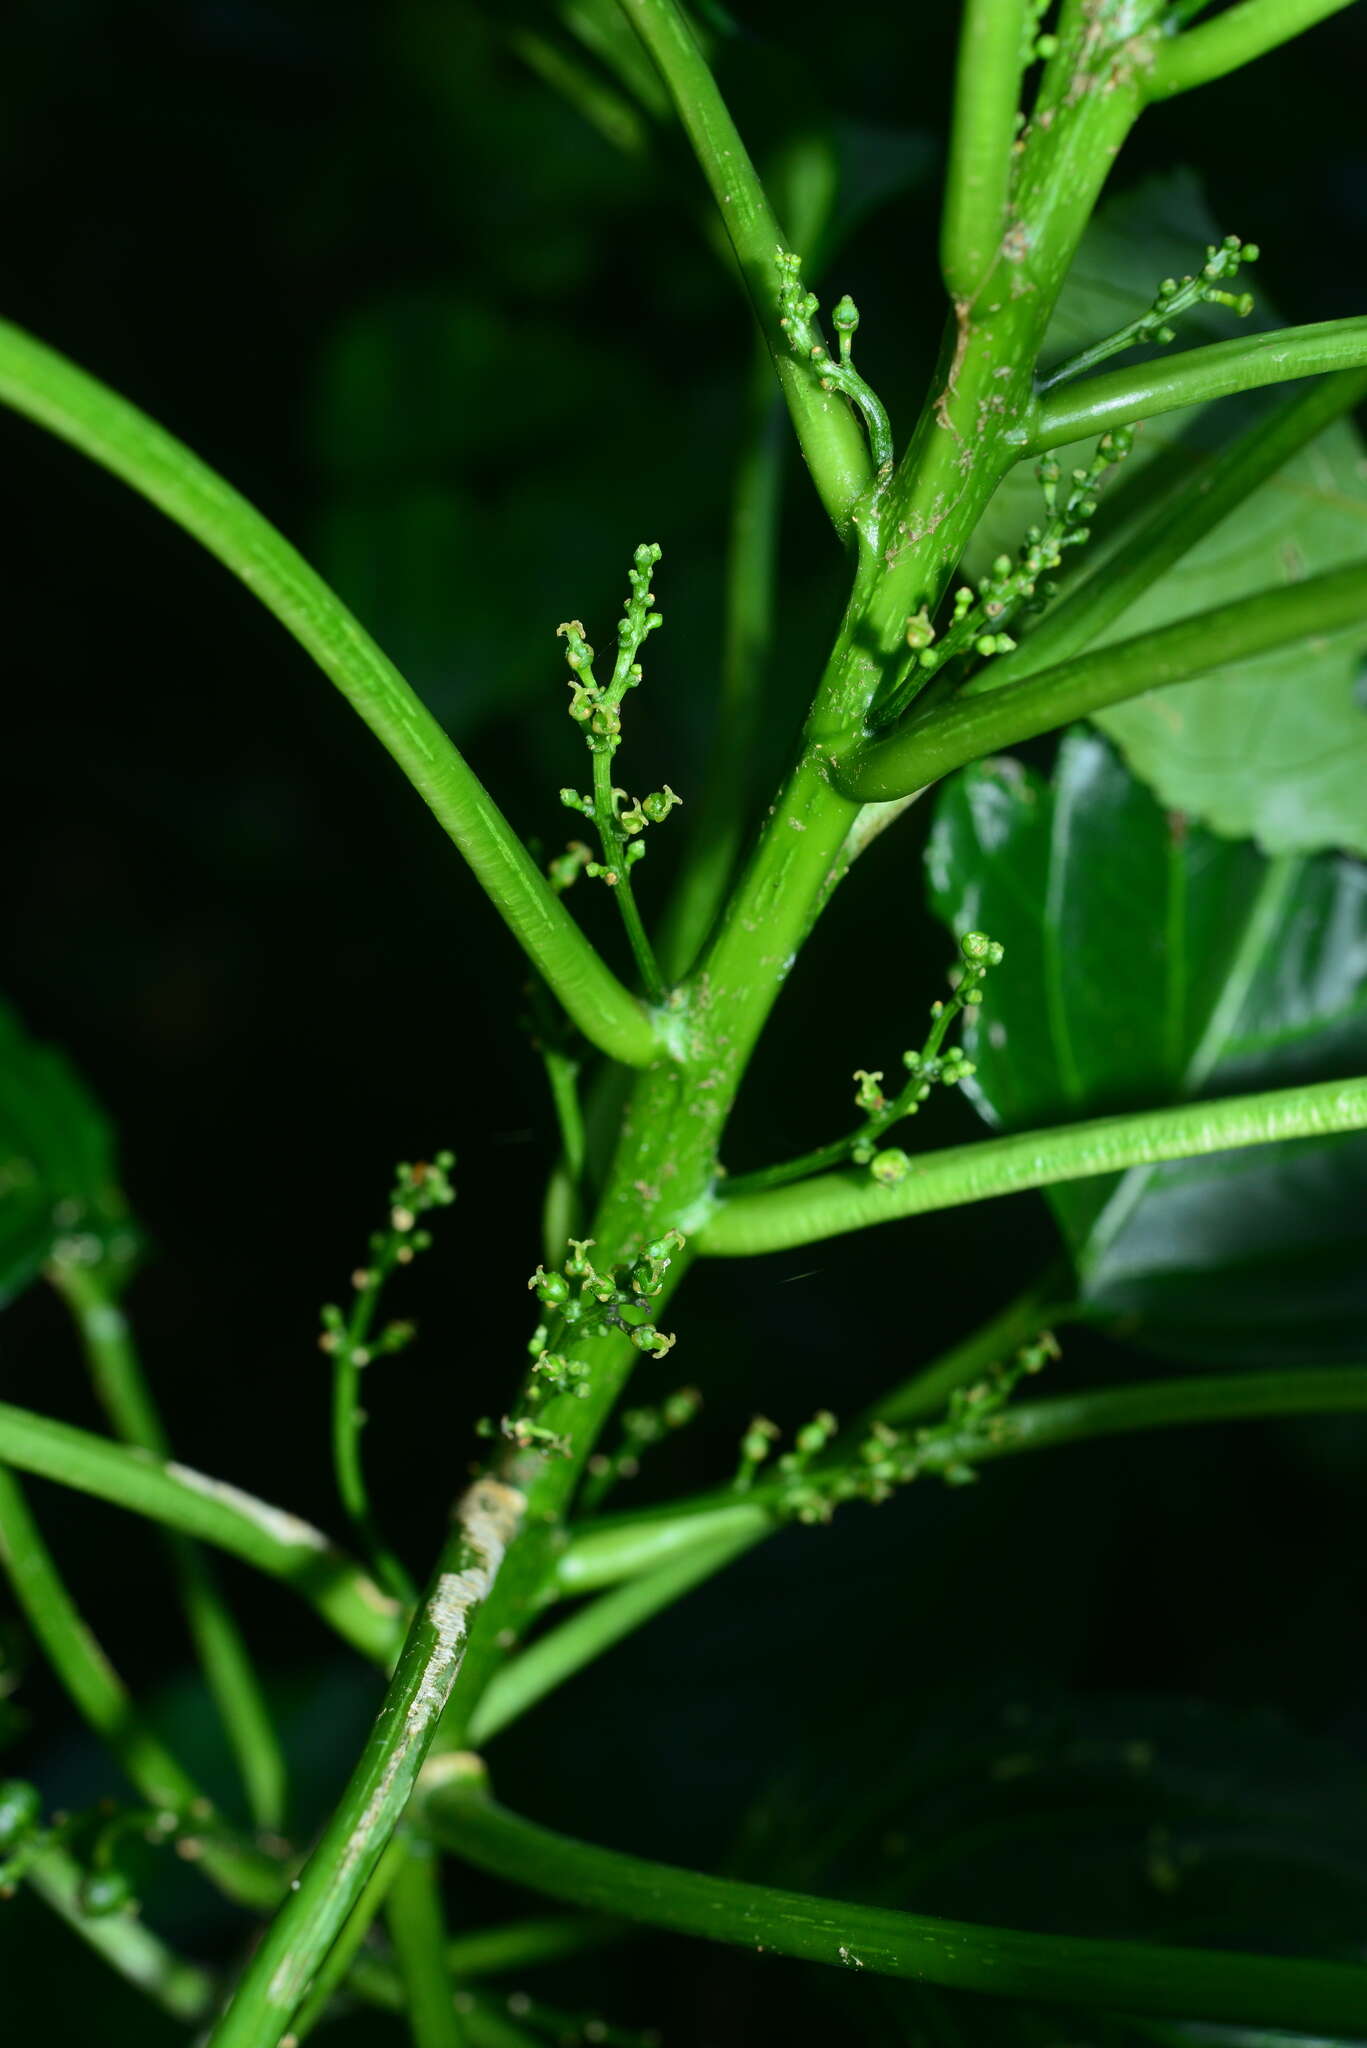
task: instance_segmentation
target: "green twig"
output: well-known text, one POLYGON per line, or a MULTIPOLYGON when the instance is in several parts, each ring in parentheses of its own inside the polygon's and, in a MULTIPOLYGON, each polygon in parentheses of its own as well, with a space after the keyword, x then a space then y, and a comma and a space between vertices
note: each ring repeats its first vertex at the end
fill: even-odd
MULTIPOLYGON (((377 1864, 349 1916, 314 1977, 313 1983, 290 2028, 295 2042, 300 2044, 324 2018, 334 1998, 343 1988, 354 1969, 360 1971, 365 1959, 361 1954, 369 1932, 408 1856, 407 1839, 396 1835, 377 1864)), ((393 1984, 395 2009, 403 2009, 403 1989, 396 1977, 393 1984)))
POLYGON ((276 2048, 375 1870, 402 1815, 461 1666, 471 1622, 499 1570, 505 1549, 521 1522, 524 1497, 510 1486, 485 1478, 474 1482, 462 1501, 425 1597, 412 1623, 371 1734, 345 1790, 314 1851, 241 1978, 229 2007, 210 2038, 212 2048, 276 2048))
POLYGON ((58 1679, 86 1723, 105 1742, 129 1780, 150 1805, 173 1816, 180 1837, 216 1884, 246 1905, 271 1906, 278 1900, 285 1878, 280 1866, 248 1844, 238 1841, 217 1821, 211 1801, 142 1717, 120 1679, 77 1610, 10 1470, 0 1465, 0 1562, 8 1576, 17 1602, 58 1679))
POLYGON ((794 360, 781 333, 774 267, 776 250, 788 245, 759 178, 681 8, 672 0, 620 0, 621 8, 658 67, 715 200, 771 355, 802 452, 826 511, 843 539, 851 536, 853 509, 872 481, 872 465, 862 435, 843 397, 822 390, 813 371, 794 360))
POLYGON ((93 1495, 225 1551, 293 1587, 341 1637, 369 1659, 386 1665, 399 1645, 401 1618, 397 1605, 353 1561, 310 1524, 235 1487, 186 1467, 115 1445, 92 1433, 0 1402, 0 1459, 19 1469, 93 1495))
POLYGON ((402 676, 323 580, 260 513, 180 443, 129 403, 18 328, 0 321, 0 400, 117 475, 201 543, 271 611, 351 703, 462 852, 485 892, 586 1037, 609 1056, 632 1066, 646 1065, 659 1050, 648 1016, 579 930, 520 841, 451 741, 402 676))
MULTIPOLYGON (((205 1679, 236 1760, 255 1826, 276 1833, 284 1826, 287 1772, 272 1718, 245 1643, 226 1600, 211 1561, 187 1538, 169 1531, 167 1541, 183 1607, 205 1679)), ((168 1459, 170 1445, 139 1361, 127 1319, 99 1270, 65 1259, 49 1266, 49 1276, 75 1319, 96 1391, 112 1425, 125 1442, 168 1459)))
POLYGON ((218 1992, 212 1973, 176 1954, 138 1919, 124 1913, 94 1917, 82 1908, 81 1889, 85 1874, 80 1865, 59 1847, 45 1849, 26 1869, 23 1881, 119 1976, 139 1990, 171 2018, 188 2025, 206 2019, 218 1992))
POLYGON ((907 1177, 891 1187, 854 1174, 833 1174, 718 1205, 690 1240, 704 1255, 739 1256, 788 1249, 880 1223, 1067 1181, 1098 1176, 1161 1160, 1206 1156, 1230 1149, 1367 1128, 1367 1079, 1359 1078, 1094 1120, 1055 1129, 1023 1133, 915 1157, 907 1177))
POLYGON ((1141 420, 1294 379, 1360 367, 1367 362, 1367 315, 1242 336, 1088 379, 1038 398, 1027 421, 1013 434, 1021 455, 1035 454, 1141 420))
POLYGON ((893 799, 938 780, 955 769, 1155 689, 1169 687, 1284 647, 1367 624, 1367 564, 1366 560, 1276 589, 1242 598, 1048 668, 1023 680, 911 715, 887 737, 855 752, 838 771, 838 783, 849 794, 867 801, 893 799))
POLYGON ((468 2037, 456 2011, 445 1941, 445 1927, 441 1901, 439 1857, 431 1843, 412 1837, 403 1843, 400 1865, 386 1902, 386 1922, 399 1973, 414 2048, 461 2048, 468 2037))
POLYGON ((1210 82, 1238 70, 1351 4, 1351 0, 1245 0, 1204 25, 1170 37, 1161 43, 1145 92, 1150 100, 1164 99, 1210 82))
MULTIPOLYGON (((479 1978, 513 1974, 568 1959, 623 1939, 632 1930, 621 1920, 583 1914, 534 1916, 451 1937, 446 1944, 447 1966, 454 1980, 462 1985, 479 1978)), ((385 1958, 362 1952, 352 1968, 350 1988, 365 2000, 397 2010, 402 2006, 402 1992, 395 1972, 385 1958)))
POLYGON ((1076 1315, 1071 1276, 1065 1261, 1060 1260, 1039 1280, 1031 1284, 998 1313, 937 1359, 882 1395, 869 1409, 867 1419, 897 1424, 922 1419, 938 1410, 953 1392, 1037 1337, 1042 1330, 1055 1328, 1076 1315))
POLYGON ((600 1848, 541 1828, 497 1806, 470 1774, 435 1780, 423 1803, 422 1822, 451 1851, 503 1879, 690 1935, 820 1962, 833 1967, 912 1979, 1006 1998, 1269 2026, 1352 2030, 1360 2025, 1367 1996, 1367 1971, 1358 1966, 1033 1933, 955 1922, 716 1878, 600 1848))
POLYGON ((965 0, 960 28, 949 157, 940 244, 941 270, 948 293, 954 301, 972 301, 995 262, 1005 230, 1028 21, 1034 11, 1027 0, 965 0))

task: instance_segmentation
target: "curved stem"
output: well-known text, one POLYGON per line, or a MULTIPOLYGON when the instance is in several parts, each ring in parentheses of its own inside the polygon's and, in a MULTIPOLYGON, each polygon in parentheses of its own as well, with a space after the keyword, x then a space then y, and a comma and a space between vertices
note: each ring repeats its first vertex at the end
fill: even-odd
POLYGON ((771 355, 802 452, 826 511, 843 540, 851 537, 853 509, 873 481, 873 467, 865 441, 844 398, 824 391, 812 369, 796 362, 779 327, 777 252, 788 245, 753 164, 681 9, 671 0, 619 0, 624 13, 657 66, 715 200, 771 355))
POLYGON ((0 1402, 0 1460, 15 1467, 93 1495, 233 1554, 256 1568, 291 1585, 351 1645, 374 1662, 387 1663, 397 1647, 400 1618, 396 1603, 311 1524, 232 1486, 177 1464, 112 1444, 91 1433, 0 1402))
POLYGON ((942 778, 956 768, 1155 689, 1172 686, 1295 643, 1367 623, 1367 561, 1363 561, 1203 612, 1127 641, 1117 642, 995 690, 956 700, 912 716, 887 737, 855 752, 837 779, 847 794, 866 800, 891 800, 942 778))
MULTIPOLYGON (((249 1653, 226 1600, 211 1561, 186 1537, 169 1531, 167 1541, 183 1607, 205 1678, 237 1764, 255 1826, 278 1833, 284 1825, 286 1768, 274 1724, 249 1653)), ((170 1451, 162 1421, 143 1374, 127 1319, 102 1275, 70 1260, 51 1264, 48 1274, 76 1322, 96 1392, 112 1424, 124 1441, 166 1459, 170 1451)))
MULTIPOLYGON (((362 1951, 373 1924, 401 1870, 407 1854, 407 1841, 396 1835, 381 1858, 314 1978, 313 1983, 290 2028, 295 2042, 300 2044, 326 2016, 330 2005, 354 1968, 363 1968, 362 1951)), ((396 1975, 392 1983, 394 2009, 403 2010, 403 1989, 396 1975)))
POLYGON ((1027 0, 965 0, 959 37, 951 136, 940 244, 941 269, 948 294, 955 301, 972 301, 996 259, 1006 226, 1026 32, 1027 0))
POLYGON ((985 694, 1082 653, 1170 569, 1324 431, 1367 396, 1367 369, 1332 373, 1307 385, 1195 468, 1184 471, 1147 519, 1123 531, 1122 540, 1049 610, 1015 652, 983 664, 965 686, 963 695, 985 694))
POLYGON ((590 1042, 626 1065, 645 1066, 659 1051, 652 1021, 579 930, 482 784, 403 677, 323 580, 259 512, 185 447, 132 405, 20 329, 0 321, 0 403, 7 404, 118 476, 202 544, 264 604, 347 698, 453 840, 508 927, 590 1042))
POLYGON ((1037 399, 1030 421, 1019 432, 1020 455, 1031 455, 1162 414, 1278 383, 1367 364, 1367 315, 1238 337, 1086 380, 1037 399))
POLYGON ((1359 1078, 1095 1120, 1051 1130, 1023 1133, 916 1157, 904 1182, 882 1187, 865 1173, 834 1174, 755 1196, 720 1202, 693 1240, 698 1251, 715 1256, 743 1256, 788 1249, 883 1222, 1163 1160, 1205 1156, 1235 1148, 1367 1128, 1367 1079, 1359 1078))
POLYGON ((1359 2025, 1367 1996, 1367 1970, 1356 1966, 1020 1932, 810 1896, 713 1877, 601 1848, 538 1827, 498 1806, 468 1778, 436 1782, 424 1800, 422 1822, 451 1851, 506 1880, 683 1933, 823 1963, 1008 1998, 1262 2025, 1351 2029, 1359 2025))
POLYGON ((1162 42, 1145 91, 1150 100, 1167 98, 1210 82, 1252 62, 1351 4, 1351 0, 1244 0, 1208 23, 1162 42))
POLYGON ((381 1859, 404 1810, 461 1666, 472 1618, 485 1597, 523 1515, 523 1496, 511 1487, 488 1479, 475 1481, 463 1499, 424 1600, 413 1622, 369 1739, 344 1792, 313 1853, 244 1972, 230 2004, 210 2038, 211 2048, 276 2048, 381 1859))
POLYGON ((194 1841, 205 1871, 231 1896, 250 1906, 270 1906, 277 1901, 285 1878, 280 1866, 247 1844, 235 1842, 215 1823, 212 1804, 143 1718, 121 1680, 77 1610, 13 1475, 0 1465, 0 1564, 7 1574, 17 1602, 55 1674, 89 1727, 105 1742, 129 1780, 149 1804, 172 1815, 183 1837, 194 1841))
POLYGON ((24 1881, 119 1976, 137 1988, 170 2017, 188 2025, 203 2021, 212 2009, 218 1988, 212 1973, 176 1954, 140 1921, 125 1914, 93 1917, 82 1909, 80 1891, 84 1872, 74 1859, 61 1849, 49 1848, 25 1869, 24 1881))

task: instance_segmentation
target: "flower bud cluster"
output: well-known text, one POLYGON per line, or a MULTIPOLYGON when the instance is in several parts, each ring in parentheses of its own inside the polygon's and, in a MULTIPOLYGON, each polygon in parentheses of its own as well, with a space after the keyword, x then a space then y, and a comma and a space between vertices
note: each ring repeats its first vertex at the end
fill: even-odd
POLYGON ((377 1358, 405 1349, 417 1332, 412 1321, 392 1321, 372 1335, 372 1326, 383 1288, 396 1267, 408 1265, 432 1244, 430 1233, 418 1220, 435 1208, 449 1206, 457 1198, 449 1175, 456 1161, 451 1151, 440 1151, 431 1160, 399 1164, 390 1194, 388 1226, 370 1235, 367 1261, 351 1274, 354 1299, 347 1310, 332 1302, 321 1309, 322 1332, 319 1347, 338 1361, 361 1369, 377 1358))
POLYGON ((853 301, 846 294, 837 304, 830 315, 838 336, 839 360, 833 358, 821 338, 815 319, 820 306, 816 295, 802 286, 800 256, 780 248, 777 252, 779 325, 795 358, 815 370, 821 390, 840 392, 854 403, 864 420, 877 477, 881 482, 892 472, 893 448, 891 429, 885 409, 852 364, 852 345, 861 318, 853 301))

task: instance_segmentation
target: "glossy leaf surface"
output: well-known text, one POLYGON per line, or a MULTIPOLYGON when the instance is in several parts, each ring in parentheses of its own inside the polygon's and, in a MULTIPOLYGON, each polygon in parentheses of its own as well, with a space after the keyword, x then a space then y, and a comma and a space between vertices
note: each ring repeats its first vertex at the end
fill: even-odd
MULTIPOLYGON (((927 854, 933 903, 957 934, 976 927, 1003 941, 1007 955, 968 1031, 975 1101, 987 1120, 1006 1130, 1361 1071, 1367 1060, 1367 870, 1343 856, 1265 858, 1248 842, 1228 842, 1163 811, 1103 738, 1080 730, 1065 739, 1052 784, 1009 759, 977 765, 943 790, 927 854)), ((1357 1136, 1255 1149, 1058 1187, 1049 1195, 1075 1260, 1085 1301, 1104 1314, 1137 1318, 1145 1339, 1198 1358, 1246 1363, 1356 1357, 1367 1284, 1360 1248, 1362 1206, 1367 1197, 1367 1140, 1357 1136)))

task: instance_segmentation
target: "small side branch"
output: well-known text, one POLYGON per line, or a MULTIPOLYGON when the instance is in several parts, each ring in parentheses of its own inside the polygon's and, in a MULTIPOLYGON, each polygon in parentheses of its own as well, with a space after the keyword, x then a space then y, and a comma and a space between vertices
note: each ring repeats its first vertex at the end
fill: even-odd
POLYGON ((888 1188, 853 1174, 832 1174, 762 1194, 722 1202, 691 1242, 705 1255, 742 1256, 789 1249, 870 1226, 1013 1193, 1168 1160, 1197 1157, 1243 1147, 1367 1128, 1367 1077, 1083 1122, 1055 1130, 1030 1132, 917 1157, 905 1179, 888 1188))
POLYGON ((1038 400, 1034 412, 1018 443, 1021 456, 1036 454, 1151 417, 1274 384, 1367 364, 1367 316, 1356 317, 1240 337, 1094 378, 1049 394, 1038 400))
POLYGON ((892 799, 921 788, 964 765, 1150 691, 1177 684, 1304 640, 1367 624, 1367 561, 1222 606, 1046 669, 1019 681, 912 716, 888 737, 853 755, 838 775, 839 787, 865 801, 892 799))
POLYGON ((1147 86, 1148 99, 1163 100, 1215 80, 1247 65, 1351 4, 1351 0, 1244 0, 1210 22, 1175 35, 1161 44, 1147 86))
POLYGON ((947 182, 940 242, 942 276, 952 301, 971 301, 991 269, 1005 232, 1018 107, 1028 31, 1037 13, 1028 0, 966 0, 959 40, 947 182))

